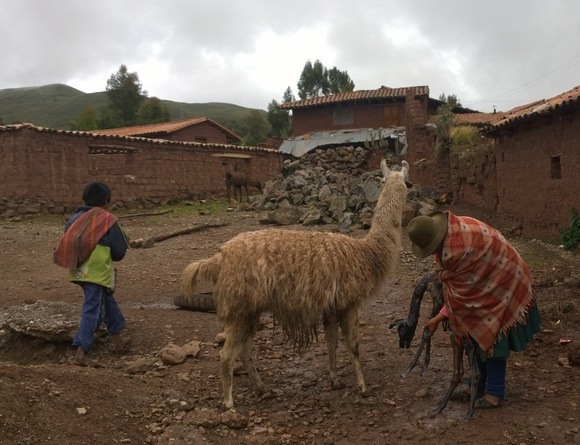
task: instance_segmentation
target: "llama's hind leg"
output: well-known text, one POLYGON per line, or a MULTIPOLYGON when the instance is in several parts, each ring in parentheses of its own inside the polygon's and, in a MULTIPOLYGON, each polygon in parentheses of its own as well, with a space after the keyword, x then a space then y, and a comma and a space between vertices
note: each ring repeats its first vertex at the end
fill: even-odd
POLYGON ((462 342, 458 343, 455 336, 452 332, 450 336, 453 350, 453 359, 454 369, 450 385, 444 398, 434 410, 433 414, 437 414, 442 412, 451 398, 454 391, 460 382, 464 374, 463 358, 464 350, 464 343, 462 342))
POLYGON ((230 329, 225 329, 224 333, 226 338, 223 348, 219 351, 220 358, 221 378, 223 393, 223 399, 225 407, 229 409, 233 408, 233 397, 232 393, 233 387, 233 373, 235 361, 239 356, 243 354, 245 342, 239 340, 234 331, 230 329))
POLYGON ((359 387, 363 396, 370 395, 367 389, 360 361, 358 337, 358 331, 359 323, 358 310, 354 309, 347 312, 344 316, 340 318, 340 326, 346 342, 356 374, 359 387))
POLYGON ((326 313, 323 317, 323 323, 325 331, 325 336, 329 360, 329 371, 332 389, 341 389, 346 386, 340 380, 338 376, 336 360, 336 351, 338 343, 338 325, 337 318, 335 313, 326 313))
POLYGON ((250 337, 245 341, 242 352, 242 360, 244 364, 246 370, 249 376, 259 392, 263 395, 266 391, 266 388, 265 388, 252 359, 252 351, 253 339, 250 337))

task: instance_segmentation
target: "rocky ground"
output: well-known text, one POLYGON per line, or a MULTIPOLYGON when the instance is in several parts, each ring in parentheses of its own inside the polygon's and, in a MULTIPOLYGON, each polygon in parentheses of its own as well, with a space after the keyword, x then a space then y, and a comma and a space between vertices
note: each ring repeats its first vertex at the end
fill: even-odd
MULTIPOLYGON (((527 351, 513 355, 508 362, 508 392, 504 406, 498 409, 477 411, 469 422, 462 420, 468 406, 452 401, 442 413, 433 417, 429 414, 444 394, 452 373, 448 335, 440 330, 435 336, 430 367, 421 377, 418 370, 403 378, 400 374, 412 358, 417 339, 410 350, 399 349, 397 333, 387 328, 393 320, 405 317, 415 282, 431 267, 431 260, 416 260, 410 253, 406 237, 399 263, 386 293, 369 302, 360 315, 360 350, 365 377, 373 395, 361 398, 344 344, 338 347, 339 372, 347 386, 341 390, 331 390, 327 376, 327 355, 322 331, 317 342, 301 357, 284 348, 282 333, 267 315, 263 319, 264 327, 257 335, 254 354, 261 376, 271 391, 269 398, 256 394, 246 374, 239 372, 234 381, 235 412, 222 408, 218 364, 220 324, 214 313, 177 309, 172 300, 179 292, 179 277, 186 263, 212 255, 220 244, 242 231, 263 229, 260 212, 231 211, 204 215, 173 213, 120 220, 131 238, 143 238, 204 224, 225 225, 171 238, 146 249, 131 249, 119 267, 118 301, 127 319, 132 350, 121 354, 110 352, 106 335, 98 336, 92 356, 100 367, 79 368, 68 363, 68 337, 77 326, 82 300, 80 289, 66 281, 66 272, 51 263, 51 251, 62 233, 63 217, 0 222, 0 273, 3 283, 0 304, 0 442, 5 445, 22 444, 359 444, 439 443, 444 444, 550 444, 579 443, 580 368, 568 362, 580 342, 580 290, 573 281, 580 268, 580 258, 555 246, 523 238, 510 238, 529 264, 536 283, 536 292, 543 317, 543 330, 527 351), (187 359, 174 366, 161 359, 167 345, 189 346, 187 359), (57 326, 63 340, 41 338, 41 324, 57 326), (23 334, 7 325, 11 321, 23 334)), ((315 227, 290 226, 302 230, 333 230, 332 226, 315 227)), ((430 311, 429 301, 424 301, 420 324, 430 311)), ((364 236, 365 231, 354 229, 350 236, 364 236)))

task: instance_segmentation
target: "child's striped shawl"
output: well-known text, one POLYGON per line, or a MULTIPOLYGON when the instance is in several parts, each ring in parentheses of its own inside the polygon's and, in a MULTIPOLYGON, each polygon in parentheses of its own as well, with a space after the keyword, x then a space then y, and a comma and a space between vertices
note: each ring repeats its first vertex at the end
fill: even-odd
POLYGON ((108 230, 116 223, 117 219, 114 215, 99 207, 93 207, 74 221, 58 243, 53 253, 54 262, 60 266, 70 269, 76 268, 83 264, 89 257, 94 248, 108 230))

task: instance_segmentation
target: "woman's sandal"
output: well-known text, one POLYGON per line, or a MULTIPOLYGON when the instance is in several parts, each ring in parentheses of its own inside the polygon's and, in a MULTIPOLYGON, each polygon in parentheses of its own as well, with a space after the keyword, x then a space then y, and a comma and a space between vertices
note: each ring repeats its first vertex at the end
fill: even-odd
POLYGON ((500 407, 502 404, 502 399, 498 399, 500 400, 495 404, 486 399, 482 397, 475 400, 475 408, 484 409, 491 409, 500 407))
MULTIPOLYGON (((468 387, 457 387, 453 392, 449 400, 464 402, 469 402, 471 397, 470 388, 468 387)), ((475 398, 479 398, 483 396, 483 394, 481 393, 477 393, 475 398)))

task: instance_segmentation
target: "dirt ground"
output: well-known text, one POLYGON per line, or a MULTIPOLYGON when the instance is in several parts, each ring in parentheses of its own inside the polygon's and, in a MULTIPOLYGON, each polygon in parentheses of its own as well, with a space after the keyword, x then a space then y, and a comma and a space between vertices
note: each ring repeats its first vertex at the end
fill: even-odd
MULTIPOLYGON (((580 367, 567 365, 567 354, 580 343, 580 288, 567 285, 565 280, 580 270, 580 258, 549 244, 523 238, 510 238, 529 264, 536 283, 536 293, 543 318, 543 330, 526 352, 513 354, 508 361, 507 396, 500 409, 477 411, 471 421, 462 420, 468 405, 452 401, 442 413, 431 417, 430 413, 443 396, 452 375, 450 337, 440 329, 435 336, 430 367, 421 377, 417 369, 405 378, 399 375, 411 360, 418 338, 408 350, 399 349, 397 332, 388 329, 392 320, 405 317, 415 283, 432 266, 432 259, 417 260, 411 255, 407 237, 387 293, 368 303, 360 315, 360 349, 363 371, 373 394, 365 399, 359 395, 353 369, 343 343, 338 348, 339 371, 347 388, 332 391, 327 375, 327 358, 324 335, 301 357, 285 349, 281 332, 267 316, 255 342, 254 355, 260 374, 273 395, 264 399, 255 392, 247 375, 239 372, 234 381, 235 414, 222 408, 216 336, 222 330, 214 313, 177 309, 172 298, 179 292, 181 270, 188 262, 212 255, 222 243, 241 232, 266 228, 259 223, 262 213, 234 211, 206 215, 195 214, 187 216, 170 213, 160 216, 121 219, 121 223, 131 238, 144 238, 204 223, 227 225, 165 240, 148 249, 131 249, 119 266, 119 279, 116 297, 126 317, 132 348, 127 354, 116 354, 108 350, 106 337, 99 337, 92 354, 101 367, 80 368, 67 363, 67 343, 52 343, 0 331, 0 444, 95 444, 421 444, 551 444, 580 443, 580 367), (162 365, 158 352, 169 343, 182 345, 199 340, 201 353, 176 366, 162 365)), ((66 280, 66 272, 53 264, 50 256, 65 224, 62 216, 18 221, 0 221, 2 291, 0 298, 0 313, 8 307, 41 300, 64 302, 72 306, 80 317, 81 289, 66 280)), ((430 298, 425 296, 420 326, 430 311, 430 298)), ((299 230, 333 230, 330 226, 306 229, 292 225, 299 230)), ((356 230, 349 235, 364 236, 364 231, 356 230)))

